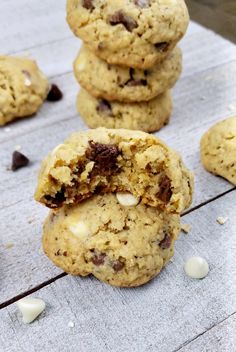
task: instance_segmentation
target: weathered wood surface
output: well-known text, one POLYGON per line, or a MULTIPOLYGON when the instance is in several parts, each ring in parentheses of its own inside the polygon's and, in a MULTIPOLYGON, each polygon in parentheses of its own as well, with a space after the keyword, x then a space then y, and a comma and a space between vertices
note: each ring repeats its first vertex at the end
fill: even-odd
POLYGON ((134 289, 117 289, 101 283, 92 278, 81 278, 65 277, 35 293, 34 296, 44 299, 47 303, 46 312, 36 321, 29 326, 23 324, 15 305, 11 305, 0 312, 0 344, 5 352, 24 351, 58 351, 64 352, 75 351, 110 351, 114 352, 131 351, 137 352, 154 351, 163 351, 167 352, 176 351, 184 345, 183 351, 213 351, 228 352, 236 349, 224 349, 224 346, 234 346, 235 336, 232 332, 235 328, 235 319, 231 319, 217 327, 217 325, 236 312, 236 266, 235 262, 236 246, 235 219, 236 190, 229 194, 183 217, 183 221, 192 225, 192 231, 187 235, 182 234, 176 245, 176 252, 172 262, 163 271, 160 276, 147 285, 134 289), (194 280, 189 278, 184 274, 183 265, 186 259, 193 255, 201 255, 208 261, 210 268, 209 276, 202 280, 194 280), (229 331, 230 342, 224 337, 223 346, 216 336, 222 336, 221 329, 223 324, 225 333, 229 331), (218 216, 228 217, 228 221, 222 226, 215 221, 218 216), (72 329, 67 326, 71 320, 76 326, 72 329), (208 329, 212 329, 206 335, 205 344, 203 335, 208 329))
MULTIPOLYGON (((183 220, 194 225, 192 233, 181 238, 177 245, 176 255, 172 264, 151 284, 136 290, 120 290, 111 288, 90 278, 84 279, 65 277, 35 293, 48 302, 47 314, 30 326, 23 326, 13 304, 0 312, 0 350, 7 351, 89 351, 93 350, 102 351, 172 351, 176 350, 191 351, 233 351, 234 341, 233 332, 235 319, 226 317, 236 312, 235 268, 233 258, 235 254, 235 190, 219 199, 185 216, 183 220), (186 278, 182 270, 184 259, 194 253, 199 253, 209 260, 211 271, 209 277, 202 281, 191 281, 186 278), (222 228, 214 221, 218 215, 231 217, 222 228), (229 330, 229 341, 222 337, 222 346, 217 342, 221 335, 221 325, 226 334, 229 330), (70 330, 67 325, 70 320, 75 322, 75 328, 70 330)), ((47 0, 40 3, 36 0, 27 1, 1 0, 0 11, 0 34, 1 52, 29 56, 36 59, 42 69, 64 92, 64 100, 55 104, 45 103, 36 117, 19 121, 0 130, 0 304, 57 276, 61 271, 53 266, 42 253, 40 241, 42 222, 48 211, 33 201, 37 172, 42 158, 73 131, 87 128, 75 110, 75 98, 79 88, 72 73, 72 62, 79 49, 80 41, 73 37, 65 21, 65 0, 47 0), (13 173, 7 169, 11 161, 11 153, 19 144, 32 161, 31 166, 13 173)), ((181 152, 186 163, 196 174, 196 188, 193 209, 232 189, 232 185, 204 171, 199 161, 199 140, 204 131, 215 122, 233 114, 232 105, 236 106, 236 46, 198 25, 191 22, 188 33, 181 43, 184 55, 183 75, 173 91, 175 108, 170 125, 157 134, 173 147, 181 152)))

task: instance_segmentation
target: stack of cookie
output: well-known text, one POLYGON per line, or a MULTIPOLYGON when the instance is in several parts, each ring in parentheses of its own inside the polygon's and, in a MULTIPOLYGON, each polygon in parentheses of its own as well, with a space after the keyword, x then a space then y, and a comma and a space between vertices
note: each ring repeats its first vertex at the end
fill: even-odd
POLYGON ((79 112, 89 126, 93 128, 100 126, 111 128, 123 128, 136 129, 150 132, 158 130, 168 122, 172 109, 170 90, 180 76, 182 60, 181 51, 176 45, 185 33, 189 20, 188 12, 184 0, 108 0, 104 1, 96 0, 67 0, 67 20, 74 34, 82 39, 84 43, 74 63, 74 69, 75 75, 82 88, 78 96, 77 105, 79 112))
POLYGON ((137 286, 147 282, 157 275, 168 262, 173 255, 175 242, 180 230, 180 213, 186 209, 191 203, 193 190, 192 175, 185 167, 180 156, 161 141, 153 136, 140 131, 118 130, 100 128, 74 134, 67 140, 52 151, 43 163, 39 177, 39 181, 35 196, 36 200, 52 209, 44 224, 43 245, 46 255, 58 266, 70 274, 84 276, 92 274, 100 280, 115 286, 137 286))

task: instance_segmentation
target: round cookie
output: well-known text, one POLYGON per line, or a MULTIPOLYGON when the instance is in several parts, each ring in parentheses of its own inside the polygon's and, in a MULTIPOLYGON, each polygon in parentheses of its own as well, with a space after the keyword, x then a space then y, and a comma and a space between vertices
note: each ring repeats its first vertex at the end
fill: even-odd
POLYGON ((147 70, 141 70, 113 65, 108 64, 96 56, 83 45, 74 63, 74 72, 77 79, 81 86, 87 90, 92 96, 109 100, 115 100, 125 102, 131 102, 148 101, 172 88, 180 76, 182 67, 182 57, 181 50, 176 47, 161 64, 156 65, 152 68, 147 70))
POLYGON ((157 275, 174 254, 174 243, 180 231, 180 225, 179 215, 161 213, 155 208, 141 204, 131 207, 121 206, 113 193, 103 195, 96 195, 74 207, 64 207, 57 212, 51 212, 44 223, 43 247, 46 254, 54 263, 68 273, 75 275, 80 275, 84 276, 92 274, 100 280, 112 285, 124 287, 141 285, 147 282, 157 275))
POLYGON ((30 60, 26 58, 22 58, 6 56, 0 56, 0 125, 4 125, 9 122, 16 119, 32 115, 37 112, 37 111, 42 104, 47 95, 49 88, 49 84, 47 79, 39 69, 35 61, 30 60))
POLYGON ((172 110, 172 101, 170 93, 169 91, 147 102, 131 103, 123 103, 115 101, 109 102, 103 99, 102 100, 95 98, 82 89, 81 88, 77 100, 77 109, 84 120, 90 128, 104 127, 109 128, 124 128, 134 130, 139 130, 147 132, 152 132, 157 131, 169 122, 169 120, 172 110))
POLYGON ((54 149, 42 163, 35 195, 36 200, 51 208, 59 208, 67 204, 76 204, 96 194, 116 192, 129 192, 141 202, 168 212, 179 213, 186 209, 191 204, 193 188, 193 175, 184 165, 180 156, 159 139, 152 135, 139 131, 134 131, 122 129, 111 129, 99 128, 72 134, 65 142, 54 149))
POLYGON ((103 1, 99 0, 67 0, 67 20, 74 34, 82 39, 87 47, 99 57, 112 64, 144 69, 149 68, 162 61, 172 50, 185 33, 188 25, 189 19, 188 11, 186 6, 184 0, 107 0, 103 1))
POLYGON ((206 169, 212 173, 223 177, 229 181, 236 186, 236 116, 221 121, 209 129, 203 136, 201 140, 201 159, 203 164, 206 169))

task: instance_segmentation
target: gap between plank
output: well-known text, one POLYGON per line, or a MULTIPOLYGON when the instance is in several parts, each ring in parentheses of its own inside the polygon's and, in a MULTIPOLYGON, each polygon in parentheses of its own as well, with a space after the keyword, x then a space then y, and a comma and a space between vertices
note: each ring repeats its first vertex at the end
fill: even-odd
MULTIPOLYGON (((0 304, 0 310, 14 303, 20 299, 25 297, 39 290, 64 277, 68 275, 68 274, 64 272, 42 283, 27 291, 23 292, 0 304)), ((181 215, 181 217, 183 217, 200 208, 218 199, 235 190, 236 190, 236 187, 233 188, 209 200, 198 205, 181 215)), ((174 351, 172 352, 176 352, 180 350, 178 349, 174 351)), ((203 334, 208 331, 205 331, 205 332, 197 336, 199 336, 203 334)), ((181 348, 185 345, 183 345, 179 348, 181 348)), ((188 343, 192 341, 192 340, 188 342, 186 343, 188 343)))
POLYGON ((196 340, 200 337, 202 336, 213 329, 215 327, 221 324, 225 321, 229 319, 232 316, 236 314, 236 312, 234 312, 232 313, 228 316, 220 321, 216 323, 207 330, 206 330, 203 332, 199 334, 190 340, 187 341, 182 344, 181 345, 180 347, 174 350, 173 351, 173 352, 177 352, 182 350, 183 347, 186 347, 191 343, 196 340))
POLYGON ((14 303, 20 299, 25 297, 47 286, 61 278, 67 276, 68 274, 64 272, 55 277, 48 280, 42 283, 27 291, 21 293, 16 296, 13 297, 5 302, 4 301, 1 305, 0 303, 0 310, 14 303))

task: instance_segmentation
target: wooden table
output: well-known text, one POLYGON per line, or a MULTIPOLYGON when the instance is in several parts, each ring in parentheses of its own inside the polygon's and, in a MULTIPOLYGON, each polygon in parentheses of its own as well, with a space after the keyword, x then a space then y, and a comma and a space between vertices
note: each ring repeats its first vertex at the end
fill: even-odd
POLYGON ((119 289, 110 287, 91 277, 77 278, 65 275, 44 256, 41 247, 41 227, 47 210, 33 200, 37 172, 42 158, 54 147, 73 131, 87 128, 75 110, 75 100, 78 87, 72 72, 72 63, 80 45, 79 40, 73 37, 65 21, 65 0, 30 1, 26 0, 1 0, 0 11, 0 34, 1 52, 8 54, 27 54, 36 59, 43 70, 64 92, 64 100, 55 104, 46 102, 36 117, 20 121, 0 129, 0 308, 0 350, 5 352, 24 351, 66 351, 135 351, 162 351, 197 351, 236 351, 236 197, 236 189, 229 183, 204 171, 199 159, 199 140, 203 133, 215 122, 231 115, 236 104, 236 46, 198 25, 192 22, 187 34, 181 44, 184 54, 184 70, 181 78, 173 91, 175 108, 171 121, 158 135, 182 154, 186 164, 194 171, 196 177, 194 202, 187 214, 183 215, 182 221, 192 225, 192 231, 187 235, 182 234, 177 243, 174 259, 158 277, 149 284, 136 289, 119 289), (44 299, 48 305, 46 310, 32 325, 24 325, 14 303, 19 298, 29 294, 44 299), (206 258, 210 266, 210 273, 204 280, 196 281, 185 276, 183 269, 184 261, 189 257, 197 254, 206 258), (8 170, 13 150, 19 145, 32 162, 30 166, 14 173, 8 170), (228 217, 228 221, 222 226, 215 221, 218 216, 228 217), (75 324, 73 329, 67 326, 71 320, 75 324))

